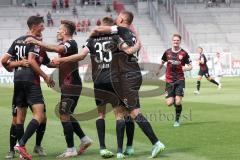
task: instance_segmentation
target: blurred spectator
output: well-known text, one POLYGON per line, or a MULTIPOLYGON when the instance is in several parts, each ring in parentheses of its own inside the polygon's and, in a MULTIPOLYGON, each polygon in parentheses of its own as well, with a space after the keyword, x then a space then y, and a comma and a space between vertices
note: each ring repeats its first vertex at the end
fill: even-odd
POLYGON ((96 0, 96 5, 101 5, 101 4, 100 0, 96 0))
POLYGON ((56 12, 57 2, 57 0, 52 0, 52 9, 55 13, 56 12))
POLYGON ((63 9, 64 6, 63 1, 64 0, 59 0, 59 3, 60 9, 63 9))
POLYGON ((37 1, 35 0, 34 2, 34 6, 37 7, 37 1))
POLYGON ((25 0, 26 7, 33 7, 32 0, 25 0))
POLYGON ((107 4, 105 11, 107 12, 111 12, 111 9, 110 4, 107 4))
POLYGON ((72 11, 74 18, 78 18, 78 12, 76 6, 74 6, 72 10, 72 11))
POLYGON ((48 11, 47 16, 46 14, 47 20, 47 26, 50 27, 48 26, 53 26, 53 21, 51 13, 48 11))
POLYGON ((231 4, 231 0, 225 0, 226 6, 229 7, 230 7, 231 4))
POLYGON ((79 20, 78 23, 76 25, 76 30, 77 32, 81 32, 82 31, 81 28, 81 22, 79 20))
POLYGON ((69 8, 69 0, 64 0, 65 8, 69 8))
POLYGON ((98 19, 96 23, 97 26, 100 26, 101 24, 101 19, 98 19))

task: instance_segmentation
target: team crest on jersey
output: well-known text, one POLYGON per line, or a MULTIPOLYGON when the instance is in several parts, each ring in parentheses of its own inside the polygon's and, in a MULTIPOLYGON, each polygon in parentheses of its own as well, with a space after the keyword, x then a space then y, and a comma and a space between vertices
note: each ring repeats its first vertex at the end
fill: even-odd
POLYGON ((183 58, 183 56, 181 55, 179 55, 179 60, 182 60, 183 58))

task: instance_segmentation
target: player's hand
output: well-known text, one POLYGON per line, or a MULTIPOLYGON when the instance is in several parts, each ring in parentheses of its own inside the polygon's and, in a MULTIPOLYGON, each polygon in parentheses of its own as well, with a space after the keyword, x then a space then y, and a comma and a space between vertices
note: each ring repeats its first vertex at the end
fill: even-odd
POLYGON ((29 63, 27 59, 25 58, 20 61, 20 65, 23 67, 29 67, 29 63))
POLYGON ((156 76, 159 76, 160 72, 159 70, 156 72, 156 76))
POLYGON ((29 44, 33 44, 38 45, 39 43, 40 42, 36 39, 32 37, 28 37, 25 41, 25 43, 29 44))
POLYGON ((55 86, 55 83, 51 77, 47 76, 44 80, 47 85, 47 86, 51 88, 55 86))
POLYGON ((59 58, 53 58, 52 61, 53 64, 56 65, 60 65, 60 61, 59 58))
POLYGON ((99 35, 96 29, 93 29, 90 33, 89 37, 94 37, 99 35))

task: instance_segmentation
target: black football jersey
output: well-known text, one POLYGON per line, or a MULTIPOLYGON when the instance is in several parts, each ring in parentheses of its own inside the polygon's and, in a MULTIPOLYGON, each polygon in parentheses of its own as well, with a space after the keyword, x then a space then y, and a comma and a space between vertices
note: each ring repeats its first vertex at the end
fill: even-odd
POLYGON ((118 46, 121 42, 121 41, 118 35, 110 34, 108 35, 103 35, 96 37, 92 37, 88 39, 85 46, 89 49, 90 53, 91 60, 92 66, 92 78, 95 84, 96 83, 109 83, 112 81, 111 78, 113 74, 112 69, 112 63, 115 56, 118 52, 118 46))
MULTIPOLYGON (((59 81, 60 85, 65 84, 81 84, 81 79, 79 75, 78 62, 68 62, 61 65, 60 64, 59 71, 59 81)), ((61 53, 59 53, 60 57, 65 57, 70 56, 76 54, 78 54, 78 46, 75 40, 71 39, 63 43, 64 47, 65 47, 65 51, 61 53)))
MULTIPOLYGON (((27 59, 30 53, 31 54, 35 54, 37 60, 39 57, 40 47, 32 44, 26 44, 25 41, 28 37, 33 37, 29 35, 25 35, 18 38, 13 42, 11 46, 8 50, 7 53, 12 57, 13 57, 15 61, 19 61, 25 58, 27 59)), ((24 81, 31 82, 35 83, 37 78, 39 78, 40 77, 36 74, 35 73, 31 67, 16 67, 14 71, 14 82, 19 81, 24 81)))

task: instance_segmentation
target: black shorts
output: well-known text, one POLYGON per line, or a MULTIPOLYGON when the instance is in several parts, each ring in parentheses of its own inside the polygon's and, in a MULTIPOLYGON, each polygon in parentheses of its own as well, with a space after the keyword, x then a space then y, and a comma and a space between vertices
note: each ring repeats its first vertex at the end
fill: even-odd
MULTIPOLYGON (((15 117, 17 116, 17 105, 16 104, 14 95, 13 94, 12 103, 12 116, 15 117)), ((44 103, 44 113, 46 113, 46 107, 44 103)), ((31 111, 32 111, 32 107, 30 106, 31 111)))
POLYGON ((121 102, 120 98, 116 93, 113 87, 112 83, 94 83, 94 87, 95 101, 97 106, 102 106, 108 104, 106 103, 110 103, 113 107, 121 105, 124 105, 121 102))
POLYGON ((59 107, 59 113, 62 114, 72 114, 74 111, 77 105, 78 101, 78 100, 80 96, 75 96, 61 95, 61 101, 59 107))
POLYGON ((142 77, 141 73, 135 72, 134 73, 124 74, 120 76, 120 80, 119 83, 115 83, 114 86, 115 91, 116 91, 124 105, 126 107, 130 110, 132 110, 136 108, 140 108, 139 94, 139 90, 141 86, 142 82, 142 77))
POLYGON ((184 97, 182 96, 184 96, 185 82, 184 80, 181 80, 177 81, 173 83, 166 83, 166 87, 165 92, 166 90, 166 94, 165 98, 173 97, 178 96, 184 97))
POLYGON ((198 76, 199 74, 199 76, 203 76, 203 75, 207 78, 209 78, 210 77, 208 69, 206 70, 199 70, 198 76))
POLYGON ((14 93, 13 98, 14 96, 15 102, 14 100, 16 106, 21 107, 26 107, 31 106, 35 104, 44 104, 44 99, 42 93, 41 86, 30 82, 26 82, 22 81, 23 82, 15 82, 14 85, 14 93))

